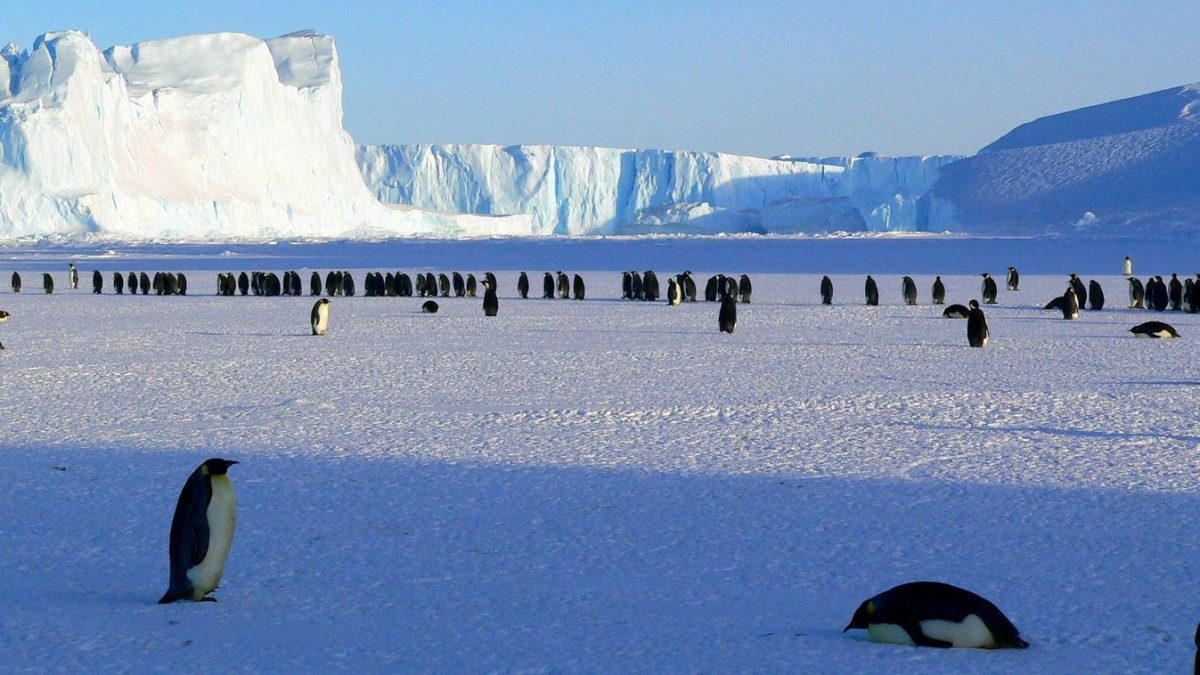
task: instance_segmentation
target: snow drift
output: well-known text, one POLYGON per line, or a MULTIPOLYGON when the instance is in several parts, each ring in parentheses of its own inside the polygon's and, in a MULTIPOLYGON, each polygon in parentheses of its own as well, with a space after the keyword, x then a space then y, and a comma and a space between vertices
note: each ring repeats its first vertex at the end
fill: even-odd
POLYGON ((957 156, 883 158, 870 153, 851 158, 795 159, 789 157, 770 159, 717 153, 560 146, 432 145, 358 146, 358 158, 366 183, 381 201, 432 209, 480 214, 532 214, 536 234, 626 234, 659 233, 882 231, 925 229, 918 201, 935 184, 939 169, 957 156))
POLYGON ((529 234, 529 219, 449 215, 384 206, 366 190, 354 160, 354 144, 342 125, 342 85, 333 38, 305 31, 265 41, 244 34, 220 33, 118 46, 101 53, 82 32, 66 31, 39 36, 30 52, 9 44, 0 54, 0 237, 93 234, 110 238, 187 240, 289 237, 387 236, 409 234, 529 234))

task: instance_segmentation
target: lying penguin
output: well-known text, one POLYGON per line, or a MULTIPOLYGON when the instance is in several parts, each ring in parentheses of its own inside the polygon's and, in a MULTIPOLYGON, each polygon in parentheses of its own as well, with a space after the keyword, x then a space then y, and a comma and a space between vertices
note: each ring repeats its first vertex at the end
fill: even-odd
POLYGON ((1029 643, 1020 638, 1018 630, 993 603, 967 590, 939 582, 920 581, 903 584, 870 598, 862 603, 843 632, 853 629, 866 629, 872 641, 915 646, 977 648, 1027 648, 1029 643))

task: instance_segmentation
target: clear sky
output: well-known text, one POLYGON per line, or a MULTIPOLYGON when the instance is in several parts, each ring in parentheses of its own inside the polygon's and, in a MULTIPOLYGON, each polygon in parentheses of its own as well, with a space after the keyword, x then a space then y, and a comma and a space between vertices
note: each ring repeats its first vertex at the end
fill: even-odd
POLYGON ((972 153, 1020 123, 1052 113, 1200 81, 1200 0, 997 0, 986 2, 922 0, 899 2, 810 1, 544 2, 387 2, 295 0, 291 2, 18 0, 4 4, 1 39, 27 47, 43 32, 75 27, 88 31, 98 47, 205 32, 239 31, 265 38, 307 28, 336 36, 344 73, 346 126, 358 141, 372 143, 535 143, 721 151, 757 155, 848 155, 870 150, 886 154, 972 153))

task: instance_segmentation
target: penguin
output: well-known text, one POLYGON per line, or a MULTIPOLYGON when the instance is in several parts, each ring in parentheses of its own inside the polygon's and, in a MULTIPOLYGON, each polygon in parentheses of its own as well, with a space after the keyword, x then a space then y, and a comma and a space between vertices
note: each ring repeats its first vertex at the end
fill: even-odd
POLYGON ((320 298, 315 303, 312 308, 310 315, 310 320, 313 336, 324 336, 328 328, 329 308, 330 302, 328 298, 320 298))
MULTIPOLYGON (((690 271, 685 271, 683 278, 683 288, 682 286, 683 295, 687 300, 689 302, 697 302, 697 286, 691 275, 690 271)), ((746 281, 749 285, 749 280, 747 277, 746 281)), ((749 302, 748 298, 745 302, 749 302)))
POLYGON ((720 332, 732 334, 734 331, 737 319, 737 309, 735 296, 732 294, 727 294, 723 299, 719 311, 718 320, 720 332))
POLYGON ((449 277, 444 273, 438 273, 438 286, 441 297, 450 297, 451 289, 451 283, 449 277))
POLYGON ((267 274, 265 277, 264 294, 269 297, 277 297, 281 295, 282 288, 280 279, 278 275, 272 272, 267 274))
POLYGON ((118 272, 113 273, 113 284, 114 290, 116 294, 123 294, 124 286, 124 278, 122 274, 118 272))
POLYGON ((341 290, 340 295, 351 296, 351 297, 355 295, 355 283, 350 271, 343 271, 340 273, 340 282, 341 290))
POLYGON ((1184 279, 1183 299, 1184 301, 1184 310, 1189 313, 1196 313, 1200 306, 1197 305, 1196 286, 1192 279, 1184 279))
POLYGON ((1181 311, 1183 299, 1183 286, 1178 278, 1177 273, 1172 273, 1171 278, 1168 284, 1169 289, 1168 293, 1170 309, 1173 311, 1181 311))
POLYGON ((102 294, 103 278, 99 270, 94 270, 92 276, 93 294, 102 294))
MULTIPOLYGON (((0 310, 0 323, 6 323, 10 318, 10 313, 4 310, 0 310)), ((4 347, 2 343, 0 343, 0 350, 4 350, 4 347)))
POLYGON ((240 295, 245 296, 248 294, 250 286, 250 281, 248 276, 244 270, 238 277, 238 288, 240 295))
POLYGON ((177 294, 182 296, 187 294, 187 279, 183 272, 177 274, 177 294))
POLYGON ((14 271, 11 277, 11 286, 13 293, 21 293, 22 282, 20 274, 18 272, 14 271))
POLYGON ((743 274, 740 276, 739 289, 740 302, 747 304, 751 303, 752 288, 750 279, 747 275, 743 274))
POLYGON ((996 304, 997 295, 998 293, 995 281, 988 273, 982 273, 981 292, 984 304, 996 304))
POLYGON ((494 284, 486 278, 483 283, 484 287, 483 307, 484 313, 486 317, 495 317, 498 313, 498 299, 494 284))
MULTIPOLYGON (((716 300, 717 290, 717 277, 714 275, 709 278, 706 283, 704 292, 705 302, 713 302, 716 300)), ((668 298, 669 296, 669 288, 668 290, 668 298)))
POLYGON ((669 277, 668 281, 667 292, 667 298, 669 306, 676 306, 681 304, 682 297, 679 286, 675 279, 669 277))
POLYGON ((528 276, 524 270, 519 275, 517 287, 519 296, 523 299, 528 299, 529 283, 528 276))
POLYGON ((433 300, 429 300, 422 304, 422 313, 435 314, 440 310, 437 302, 433 300))
POLYGON ((943 318, 964 319, 968 318, 971 309, 960 304, 953 304, 946 307, 942 314, 943 318))
POLYGON ((1129 308, 1144 309, 1145 291, 1144 286, 1140 280, 1134 277, 1128 277, 1129 287, 1129 296, 1130 300, 1129 308))
POLYGON ((77 290, 78 288, 79 277, 77 269, 74 263, 69 263, 69 288, 72 290, 77 290))
MULTIPOLYGON (((368 272, 364 278, 363 290, 366 297, 376 297, 378 294, 377 288, 375 282, 375 277, 374 273, 368 272)), ((285 295, 286 293, 286 284, 287 278, 285 275, 285 295)))
POLYGON ((1196 630, 1194 637, 1194 643, 1198 649, 1194 659, 1194 666, 1193 671, 1194 675, 1200 675, 1200 624, 1198 624, 1196 630))
POLYGON ((1082 281, 1076 274, 1070 274, 1070 284, 1076 295, 1080 307, 1085 306, 1087 301, 1087 290, 1082 281))
POLYGON ((177 295, 178 287, 177 279, 173 273, 165 273, 163 277, 164 285, 164 294, 169 295, 177 295))
POLYGON ((723 300, 726 295, 732 297, 736 300, 738 296, 738 281, 731 276, 725 276, 725 285, 722 297, 723 300))
POLYGON ((632 299, 632 274, 628 270, 622 273, 621 289, 622 289, 621 299, 626 300, 632 299))
POLYGON ((820 291, 821 301, 823 305, 832 305, 833 295, 833 285, 831 280, 827 275, 822 277, 820 284, 820 291))
POLYGON ((1103 291, 1099 283, 1094 280, 1090 280, 1088 294, 1090 302, 1090 310, 1099 311, 1103 309, 1105 301, 1103 291))
POLYGON ((1060 296, 1053 299, 1044 306, 1043 309, 1048 310, 1052 310, 1063 311, 1065 304, 1065 296, 1060 296))
POLYGON ((322 286, 321 277, 318 271, 312 271, 310 278, 310 296, 318 296, 321 294, 322 286))
POLYGON ((993 603, 970 591, 940 582, 921 581, 902 584, 870 598, 860 605, 843 632, 853 629, 867 629, 870 641, 914 646, 976 648, 1026 648, 1029 644, 1020 637, 1018 629, 993 603))
POLYGON ((575 300, 585 300, 585 284, 583 278, 578 274, 573 274, 573 295, 575 300))
POLYGON ((1171 326, 1163 322, 1155 321, 1149 321, 1137 325, 1129 329, 1129 332, 1133 333, 1135 337, 1156 338, 1176 338, 1180 337, 1179 333, 1171 326))
POLYGON ((465 281, 461 273, 454 271, 451 276, 451 281, 453 292, 455 297, 465 297, 466 293, 465 285, 465 281))
POLYGON ((1154 279, 1155 289, 1153 299, 1153 309, 1160 312, 1165 311, 1169 303, 1169 296, 1166 285, 1160 276, 1156 275, 1154 279))
POLYGON ((414 292, 412 279, 406 273, 398 272, 397 277, 398 295, 401 297, 412 297, 414 292))
POLYGON ((569 298, 570 292, 569 281, 567 276, 564 271, 559 270, 557 273, 557 295, 558 299, 565 299, 569 298))
POLYGON ((1129 277, 1133 275, 1132 263, 1132 259, 1127 255, 1124 259, 1122 267, 1122 272, 1123 276, 1129 277))
POLYGON ((973 300, 968 304, 970 308, 967 319, 967 335, 969 346, 975 348, 982 348, 987 346, 990 335, 985 315, 979 307, 977 301, 973 300))
POLYGON ((865 284, 865 296, 866 304, 872 306, 877 306, 879 302, 879 297, 877 285, 874 279, 868 274, 865 284))
POLYGON ((169 588, 158 602, 164 604, 180 600, 203 601, 216 601, 207 595, 218 587, 232 543, 236 522, 236 496, 227 474, 230 467, 239 462, 211 457, 194 470, 185 483, 178 499, 170 531, 169 547, 170 575, 169 588))
POLYGON ((940 305, 945 303, 945 288, 940 276, 937 276, 933 284, 931 295, 933 304, 940 305))
POLYGON ((127 288, 129 289, 130 295, 136 295, 138 292, 138 279, 136 273, 130 272, 127 279, 127 288))
POLYGON ((47 273, 43 273, 43 287, 45 294, 53 294, 54 288, 54 283, 51 274, 47 273))
POLYGON ((902 280, 902 295, 906 304, 911 306, 917 304, 917 291, 915 283, 912 278, 908 276, 904 276, 902 280))
POLYGON ((644 289, 641 276, 636 270, 631 273, 631 299, 636 300, 642 300, 644 296, 644 289))
POLYGON ((1075 320, 1079 319, 1079 300, 1074 288, 1068 288, 1062 299, 1062 304, 1061 308, 1063 313, 1063 318, 1067 320, 1075 320))
POLYGON ((139 274, 139 279, 140 291, 143 296, 148 295, 151 289, 151 283, 149 275, 147 273, 143 272, 139 274))
POLYGON ((1018 271, 1014 266, 1010 266, 1007 273, 1006 286, 1008 291, 1017 291, 1019 284, 1019 275, 1018 271))
POLYGON ((555 293, 555 282, 553 274, 549 272, 544 272, 543 289, 543 299, 554 299, 555 293))
MULTIPOLYGON (((647 270, 643 276, 643 289, 642 299, 651 302, 657 301, 660 295, 660 286, 656 274, 651 270, 647 270)), ((686 292, 685 289, 681 289, 681 292, 686 292)))
POLYGON ((474 274, 468 274, 466 279, 465 288, 466 297, 477 297, 478 282, 474 274))
POLYGON ((161 272, 156 272, 153 277, 152 287, 156 296, 160 296, 163 294, 165 286, 164 274, 161 272))

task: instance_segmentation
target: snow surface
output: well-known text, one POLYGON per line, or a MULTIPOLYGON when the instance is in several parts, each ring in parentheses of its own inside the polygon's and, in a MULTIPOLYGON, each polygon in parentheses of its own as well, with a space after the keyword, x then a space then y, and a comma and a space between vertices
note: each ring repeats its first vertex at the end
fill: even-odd
POLYGON ((1186 672, 1193 655, 1198 569, 1200 315, 1124 310, 1120 260, 1132 253, 1137 273, 1195 273, 1178 245, 1095 243, 1063 248, 1042 240, 937 238, 837 239, 755 237, 611 240, 498 240, 360 245, 37 247, 0 249, 0 280, 21 269, 26 292, 0 292, 0 307, 14 315, 0 330, 0 411, 7 423, 0 453, 0 647, 6 670, 332 670, 427 672, 1186 672), (996 602, 1033 646, 1023 651, 934 650, 873 644, 841 630, 860 601, 896 583, 933 578, 970 588, 996 602), (485 320, 478 299, 444 299, 439 315, 421 315, 418 299, 333 298, 328 336, 308 336, 309 298, 214 298, 216 271, 308 269, 498 272, 501 315, 485 320), (194 466, 210 455, 233 458, 240 524, 217 603, 154 605, 167 581, 166 539, 178 489, 194 466), (716 332, 716 305, 617 301, 621 268, 754 274, 754 303, 741 306, 734 335, 716 332), (983 268, 999 275, 1009 263, 1024 270, 1021 288, 986 310, 993 339, 985 350, 965 347, 965 321, 939 319, 940 307, 901 305, 900 274, 915 274, 924 304, 934 270, 943 273, 951 303, 974 297, 983 268), (94 296, 87 287, 92 269, 112 270, 190 270, 188 297, 94 296), (588 301, 515 300, 516 269, 585 271, 588 301), (1063 290, 1069 271, 1103 283, 1111 308, 1070 323, 1038 308, 1063 290), (1184 335, 1175 341, 1134 340, 1125 329, 1149 318, 1168 320, 1184 335), (40 270, 64 280, 67 260, 78 262, 85 289, 37 293, 40 270), (862 306, 863 267, 879 280, 884 306, 862 306), (833 275, 836 306, 817 305, 821 273, 833 275))
POLYGON ((530 145, 386 145, 357 147, 357 156, 365 181, 381 201, 439 210, 483 214, 532 214, 535 234, 609 234, 754 232, 793 233, 925 230, 917 202, 935 183, 940 167, 959 158, 954 156, 900 157, 861 156, 812 159, 774 159, 703 152, 530 145))
POLYGON ((102 54, 82 32, 66 31, 39 36, 30 52, 7 47, 0 57, 0 238, 89 235, 101 239, 174 241, 260 239, 276 237, 376 237, 419 234, 530 234, 529 217, 489 218, 393 208, 378 202, 366 188, 354 160, 354 144, 342 125, 342 84, 333 38, 309 32, 264 41, 248 35, 231 33, 191 36, 112 47, 102 54))

